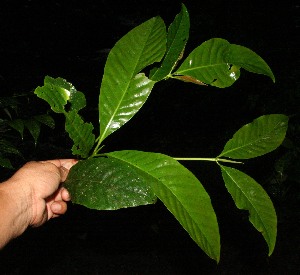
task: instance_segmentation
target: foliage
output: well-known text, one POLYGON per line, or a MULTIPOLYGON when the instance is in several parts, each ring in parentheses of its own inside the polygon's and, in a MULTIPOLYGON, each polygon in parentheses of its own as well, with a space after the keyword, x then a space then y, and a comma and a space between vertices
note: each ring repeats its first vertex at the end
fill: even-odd
POLYGON ((65 114, 66 121, 65 128, 74 143, 72 150, 73 154, 84 159, 72 168, 65 184, 71 193, 73 202, 93 209, 112 210, 154 203, 159 198, 195 241, 208 256, 218 261, 220 257, 220 237, 217 219, 209 196, 198 179, 178 161, 199 160, 214 161, 219 165, 225 184, 237 207, 249 211, 249 220, 258 231, 262 233, 269 247, 269 256, 273 252, 276 240, 277 218, 272 202, 267 194, 259 184, 249 176, 235 168, 228 167, 222 164, 239 163, 241 159, 249 159, 263 155, 276 149, 283 141, 287 128, 288 119, 285 115, 275 114, 262 116, 238 130, 231 140, 227 142, 222 152, 216 158, 176 158, 157 153, 130 150, 102 153, 103 141, 110 135, 119 129, 135 115, 147 100, 154 86, 157 82, 171 78, 201 85, 209 85, 221 88, 230 87, 239 77, 242 69, 255 73, 266 75, 275 81, 274 75, 265 61, 251 50, 219 38, 213 38, 203 43, 190 53, 186 59, 181 62, 189 35, 189 13, 183 4, 181 10, 167 30, 161 17, 155 17, 136 27, 119 40, 109 53, 105 67, 99 95, 99 125, 100 133, 95 137, 93 124, 85 122, 78 112, 86 105, 84 94, 76 90, 73 85, 61 78, 46 77, 43 85, 35 90, 37 96, 47 101, 54 112, 65 114), (143 70, 150 71, 149 76, 143 70))
POLYGON ((24 135, 24 131, 26 128, 34 140, 36 146, 40 133, 42 124, 47 126, 53 129, 55 125, 53 118, 49 114, 29 115, 25 114, 23 106, 24 102, 28 101, 28 95, 17 95, 19 96, 7 97, 0 97, 0 108, 1 112, 0 125, 0 166, 6 168, 13 168, 10 158, 14 156, 22 157, 22 153, 21 153, 16 140, 14 131, 17 131, 20 135, 20 137, 23 141, 24 135))

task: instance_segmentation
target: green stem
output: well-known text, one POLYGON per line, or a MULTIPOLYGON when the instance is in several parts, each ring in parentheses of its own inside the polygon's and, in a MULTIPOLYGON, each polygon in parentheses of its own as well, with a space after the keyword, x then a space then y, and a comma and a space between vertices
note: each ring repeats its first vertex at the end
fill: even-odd
POLYGON ((174 158, 175 160, 188 161, 213 161, 218 163, 219 162, 236 163, 243 164, 243 162, 239 161, 237 161, 226 159, 215 157, 217 158, 174 158))

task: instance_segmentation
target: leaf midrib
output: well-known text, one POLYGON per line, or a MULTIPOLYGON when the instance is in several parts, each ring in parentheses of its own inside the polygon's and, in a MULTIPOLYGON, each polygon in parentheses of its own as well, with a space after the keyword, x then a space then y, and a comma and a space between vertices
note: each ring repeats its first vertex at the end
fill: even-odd
POLYGON ((110 127, 111 123, 115 117, 117 112, 119 109, 129 87, 131 82, 135 76, 136 74, 135 72, 138 65, 141 59, 141 56, 144 51, 146 45, 153 28, 154 24, 153 26, 152 24, 151 31, 148 32, 148 35, 146 39, 144 40, 144 44, 140 52, 140 54, 136 60, 136 63, 132 72, 130 75, 130 79, 127 80, 126 86, 121 97, 117 106, 105 128, 105 129, 101 135, 100 139, 100 143, 105 139, 106 135, 107 132, 110 127))
MULTIPOLYGON (((262 219, 258 212, 256 208, 251 202, 246 195, 235 180, 231 177, 231 175, 227 173, 226 169, 223 168, 223 166, 221 166, 222 168, 230 178, 235 184, 239 191, 245 196, 243 197, 247 199, 247 203, 248 201, 252 207, 255 211, 255 212, 259 218, 260 222, 262 225, 264 229, 264 233, 265 231, 266 233, 267 234, 269 243, 271 243, 270 240, 271 239, 269 233, 264 224, 262 221, 262 219)), ((250 213, 250 209, 247 209, 243 208, 241 209, 248 210, 250 213)))
MULTIPOLYGON (((161 182, 160 180, 155 177, 147 171, 143 170, 138 166, 131 162, 125 160, 121 158, 119 158, 114 155, 113 156, 109 154, 109 157, 112 157, 122 161, 125 163, 130 165, 141 171, 145 172, 147 175, 155 179, 156 181, 161 182)), ((163 184, 177 200, 180 204, 182 208, 188 215, 191 221, 200 229, 198 225, 194 220, 191 215, 182 204, 180 200, 178 198, 173 192, 173 191, 164 184, 163 184)), ((206 243, 210 245, 210 247, 211 251, 215 251, 214 250, 210 244, 210 243, 204 233, 201 234, 204 239, 205 239, 206 243)), ((202 232, 202 230, 199 231, 202 232)), ((179 219, 178 221, 180 222, 179 219)), ((218 256, 217 257, 218 259, 218 256)))

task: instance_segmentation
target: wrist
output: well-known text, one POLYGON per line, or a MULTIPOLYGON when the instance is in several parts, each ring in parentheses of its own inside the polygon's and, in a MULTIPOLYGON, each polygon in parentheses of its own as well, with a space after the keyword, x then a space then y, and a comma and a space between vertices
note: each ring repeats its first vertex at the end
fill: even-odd
POLYGON ((30 201, 31 200, 27 199, 31 197, 30 190, 26 190, 22 185, 22 183, 16 180, 10 179, 5 182, 0 184, 1 209, 1 215, 5 215, 1 219, 1 225, 4 231, 10 239, 15 238, 23 233, 27 228, 30 222, 31 213, 30 201))

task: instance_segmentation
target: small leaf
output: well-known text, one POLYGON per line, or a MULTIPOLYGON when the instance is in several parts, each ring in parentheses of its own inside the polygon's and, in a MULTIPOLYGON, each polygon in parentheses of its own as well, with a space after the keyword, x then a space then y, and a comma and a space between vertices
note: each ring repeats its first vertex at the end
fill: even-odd
POLYGON ((34 116, 34 119, 43 124, 51 128, 52 129, 56 128, 55 127, 55 122, 53 118, 49 115, 47 115, 43 114, 45 115, 40 115, 34 116))
POLYGON ((147 66, 155 62, 159 62, 164 54, 166 45, 166 33, 164 21, 159 17, 155 17, 136 27, 119 40, 112 49, 109 54, 105 67, 100 91, 99 104, 100 136, 100 143, 109 135, 118 129, 123 125, 141 108, 154 84, 144 76, 140 79, 141 75, 137 76, 141 81, 139 86, 133 85, 137 80, 136 75, 147 66), (128 110, 127 114, 123 112, 123 108, 128 110), (144 93, 148 94, 145 97, 144 93), (141 94, 141 88, 143 91, 141 94))
POLYGON ((182 56, 184 49, 189 37, 189 31, 190 25, 189 14, 184 4, 183 3, 181 11, 175 18, 168 30, 167 41, 167 48, 165 56, 163 62, 159 68, 154 68, 151 72, 149 78, 154 81, 159 81, 161 80, 170 74, 176 64, 178 60, 182 56))
POLYGON ((51 77, 47 76, 46 76, 44 80, 44 86, 40 87, 37 87, 34 92, 37 96, 45 100, 50 106, 53 111, 57 113, 65 113, 64 108, 68 101, 70 97, 71 92, 69 91, 72 89, 72 85, 65 80, 61 78, 57 78, 55 79, 51 77))
POLYGON ((211 204, 209 196, 197 178, 187 169, 171 157, 162 154, 137 151, 117 151, 119 152, 107 153, 108 156, 119 160, 130 167, 134 167, 139 170, 141 174, 150 177, 149 182, 158 198, 160 199, 190 235, 193 240, 197 243, 208 256, 218 261, 220 256, 220 239, 218 225, 215 213, 211 204))
POLYGON ((72 168, 65 183, 66 187, 70 193, 74 203, 80 204, 92 209, 105 210, 114 210, 122 208, 133 207, 141 205, 145 205, 155 203, 156 199, 151 187, 151 181, 154 181, 148 175, 140 171, 135 167, 127 164, 117 159, 108 157, 99 157, 81 161, 72 168))
POLYGON ((44 86, 36 88, 34 93, 39 97, 45 100, 50 105, 52 110, 57 113, 64 113, 69 110, 65 110, 66 105, 69 101, 70 105, 70 110, 79 111, 79 110, 83 109, 86 105, 86 100, 84 94, 81 92, 77 91, 73 85, 62 78, 53 78, 47 75, 44 80, 44 86))
POLYGON ((268 153, 276 149, 284 140, 288 125, 288 117, 284 115, 280 114, 273 114, 271 115, 265 115, 260 117, 256 119, 251 123, 245 125, 234 134, 233 138, 228 141, 219 157, 227 157, 235 159, 247 159, 257 157, 268 153))
POLYGON ((0 166, 4 168, 13 169, 13 167, 9 159, 7 158, 3 158, 5 157, 0 156, 0 166))
MULTIPOLYGON (((66 123, 65 128, 73 142, 72 152, 74 155, 78 155, 84 158, 88 157, 91 149, 94 144, 95 138, 94 134, 92 133, 93 129, 93 125, 90 123, 85 123, 78 113, 83 108, 86 106, 86 100, 84 94, 76 90, 72 84, 61 78, 56 78, 56 79, 46 76, 44 82, 44 86, 36 88, 35 92, 39 97, 47 101, 50 105, 53 111, 59 113, 63 113, 66 118, 66 123), (66 105, 70 102, 70 106, 66 105)), ((42 123, 52 125, 50 118, 41 117, 36 119, 42 121, 42 123)))
POLYGON ((37 144, 38 136, 39 138, 41 128, 41 124, 37 121, 33 119, 26 119, 28 120, 24 120, 25 127, 27 128, 34 139, 35 145, 37 144))
POLYGON ((66 114, 66 124, 65 126, 66 130, 69 134, 70 138, 73 140, 74 144, 72 148, 72 151, 73 155, 79 155, 83 158, 89 157, 89 153, 95 141, 95 137, 93 133, 93 125, 90 123, 85 123, 77 112, 77 111, 74 110, 67 113, 66 114))
POLYGON ((276 241, 277 229, 277 218, 275 210, 271 200, 267 194, 261 186, 252 178, 246 174, 236 169, 220 165, 222 171, 222 175, 227 189, 231 195, 236 205, 239 209, 248 210, 250 214, 249 219, 250 221, 257 230, 262 233, 263 236, 268 245, 269 249, 269 256, 271 255, 274 249, 276 241))
POLYGON ((18 149, 11 143, 7 140, 5 139, 0 139, 0 151, 1 153, 6 155, 6 154, 22 156, 22 155, 18 149))
POLYGON ((20 133, 22 139, 23 139, 24 125, 24 120, 20 119, 14 119, 16 120, 12 120, 7 122, 9 126, 16 130, 20 133))

